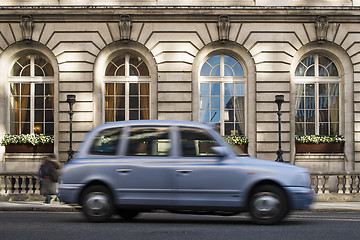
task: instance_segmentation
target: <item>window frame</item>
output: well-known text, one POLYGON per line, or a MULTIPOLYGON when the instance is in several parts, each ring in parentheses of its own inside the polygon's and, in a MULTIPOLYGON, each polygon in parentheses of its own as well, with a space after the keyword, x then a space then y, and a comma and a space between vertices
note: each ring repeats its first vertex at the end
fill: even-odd
POLYGON ((197 109, 200 121, 200 111, 201 107, 200 102, 200 87, 201 83, 220 83, 220 134, 225 136, 225 104, 224 100, 225 94, 225 83, 230 83, 234 84, 239 83, 244 84, 244 131, 243 135, 247 135, 247 79, 245 69, 243 63, 236 57, 227 53, 220 53, 208 56, 200 65, 198 73, 199 105, 198 109, 197 109), (220 55, 220 76, 201 76, 201 70, 204 64, 207 64, 207 61, 211 58, 220 55), (225 66, 224 60, 226 55, 227 56, 234 58, 241 66, 243 70, 243 76, 225 76, 225 70, 224 66, 225 66))
MULTIPOLYGON (((320 99, 319 90, 319 85, 322 84, 337 83, 339 89, 338 94, 339 104, 338 108, 339 122, 339 131, 338 135, 342 135, 342 116, 341 118, 342 106, 341 101, 342 97, 342 93, 341 89, 342 89, 341 77, 339 72, 339 68, 336 63, 328 56, 317 53, 303 56, 296 66, 296 70, 303 60, 304 59, 310 56, 314 56, 314 64, 315 72, 314 76, 297 76, 295 71, 295 90, 297 84, 314 84, 315 88, 315 96, 314 94, 315 102, 315 135, 319 135, 320 131, 320 116, 319 97, 320 99), (319 76, 319 57, 326 57, 334 64, 337 69, 338 76, 319 76)), ((306 126, 302 135, 306 135, 306 126)), ((297 112, 296 104, 295 106, 295 117, 297 112)), ((295 103, 297 96, 295 91, 295 103)), ((329 119, 326 123, 331 123, 329 119)), ((297 123, 295 118, 295 125, 295 127, 297 123)), ((305 120, 301 123, 306 123, 305 120)), ((329 129, 330 132, 330 126, 329 129)))
MULTIPOLYGON (((51 110, 53 111, 54 121, 52 122, 53 126, 54 133, 50 135, 55 135, 56 130, 55 129, 55 107, 56 103, 55 98, 56 100, 55 77, 55 70, 51 63, 49 59, 41 54, 37 53, 30 53, 30 54, 19 56, 15 60, 11 65, 10 70, 8 76, 9 98, 10 100, 12 95, 11 92, 11 84, 15 83, 26 84, 24 83, 30 84, 30 134, 34 134, 35 132, 35 89, 35 84, 52 84, 54 92, 52 96, 53 100, 53 107, 51 110), (19 59, 20 59, 26 56, 30 56, 30 76, 17 76, 11 75, 12 69, 19 59), (49 76, 35 76, 35 60, 35 55, 37 55, 45 59, 47 63, 43 66, 50 64, 52 68, 53 75, 49 76)), ((11 108, 11 101, 9 101, 8 108, 9 113, 8 122, 8 127, 10 133, 11 131, 11 112, 10 114, 11 108)), ((46 124, 45 115, 44 116, 42 124, 46 124)), ((19 134, 23 134, 20 128, 19 130, 19 134)), ((43 108, 44 111, 47 108, 43 108)))
MULTIPOLYGON (((152 100, 151 87, 152 89, 151 82, 150 69, 143 58, 141 58, 143 62, 146 66, 148 68, 149 76, 130 76, 130 57, 141 57, 134 54, 125 53, 125 76, 107 76, 105 71, 103 78, 103 91, 102 95, 103 107, 103 118, 102 120, 105 124, 106 120, 106 87, 106 83, 124 83, 125 87, 125 121, 130 120, 130 108, 129 104, 130 100, 130 84, 133 83, 139 84, 142 83, 147 83, 149 87, 149 109, 148 107, 149 115, 149 119, 151 119, 151 104, 152 100)), ((105 69, 110 65, 108 64, 113 64, 112 60, 122 55, 117 55, 110 60, 106 65, 105 69)), ((116 107, 114 107, 114 116, 116 116, 116 107)), ((141 111, 140 105, 137 109, 141 111)))

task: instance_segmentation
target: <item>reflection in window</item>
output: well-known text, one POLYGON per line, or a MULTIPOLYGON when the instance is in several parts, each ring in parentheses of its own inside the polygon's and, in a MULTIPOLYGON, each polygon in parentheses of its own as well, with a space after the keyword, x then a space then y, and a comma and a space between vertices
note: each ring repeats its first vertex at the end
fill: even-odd
POLYGON ((140 58, 127 54, 123 54, 113 59, 108 65, 106 69, 105 75, 109 77, 105 81, 105 122, 131 120, 150 119, 150 80, 149 71, 144 61, 140 58))
POLYGON ((296 79, 295 100, 296 114, 295 118, 296 134, 299 135, 310 135, 314 134, 319 135, 336 135, 340 134, 339 99, 339 87, 340 81, 337 69, 334 63, 326 57, 317 55, 313 55, 303 59, 299 64, 296 70, 296 79), (315 70, 312 75, 306 74, 310 66, 315 70))
POLYGON ((29 134, 34 133, 39 134, 54 135, 54 85, 53 80, 54 72, 52 67, 48 60, 41 56, 33 54, 22 57, 15 62, 11 71, 11 75, 9 79, 10 83, 10 134, 29 134))
POLYGON ((107 129, 102 131, 95 137, 94 141, 90 150, 91 154, 100 155, 115 155, 117 151, 118 143, 122 132, 122 128, 114 128, 112 129, 107 129))
POLYGON ((200 74, 200 122, 216 123, 219 126, 221 134, 228 135, 245 135, 245 83, 244 72, 242 66, 235 58, 225 55, 217 55, 208 59, 202 66, 200 74))
POLYGON ((168 156, 171 145, 170 137, 169 132, 169 127, 132 127, 128 141, 127 156, 168 156))
POLYGON ((202 157, 217 156, 217 153, 211 148, 219 145, 215 139, 211 136, 204 130, 195 128, 187 127, 180 127, 181 144, 182 156, 187 157, 202 157))

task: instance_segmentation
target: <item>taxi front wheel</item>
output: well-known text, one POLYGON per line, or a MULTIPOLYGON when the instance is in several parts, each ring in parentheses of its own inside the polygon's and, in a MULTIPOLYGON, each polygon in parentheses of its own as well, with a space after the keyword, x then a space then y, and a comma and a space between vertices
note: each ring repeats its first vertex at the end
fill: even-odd
POLYGON ((275 185, 263 185, 256 188, 252 193, 249 203, 249 212, 251 216, 255 223, 260 224, 274 224, 279 223, 282 219, 286 217, 289 211, 289 206, 286 194, 281 188, 275 185))

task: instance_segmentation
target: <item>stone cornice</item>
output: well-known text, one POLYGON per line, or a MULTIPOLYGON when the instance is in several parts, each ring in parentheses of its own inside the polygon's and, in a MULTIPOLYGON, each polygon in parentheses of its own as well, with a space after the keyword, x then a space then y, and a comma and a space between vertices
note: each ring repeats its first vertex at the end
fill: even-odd
POLYGON ((231 17, 231 21, 252 22, 274 21, 275 22, 314 22, 318 15, 327 15, 330 22, 360 22, 360 6, 310 6, 301 6, 297 7, 289 6, 195 6, 0 6, 0 21, 7 21, 16 16, 25 14, 34 16, 34 21, 41 21, 45 20, 56 21, 110 21, 113 19, 118 19, 118 16, 125 14, 133 16, 133 21, 163 21, 167 19, 170 21, 182 21, 186 18, 186 21, 217 21, 219 15, 227 15, 231 17))

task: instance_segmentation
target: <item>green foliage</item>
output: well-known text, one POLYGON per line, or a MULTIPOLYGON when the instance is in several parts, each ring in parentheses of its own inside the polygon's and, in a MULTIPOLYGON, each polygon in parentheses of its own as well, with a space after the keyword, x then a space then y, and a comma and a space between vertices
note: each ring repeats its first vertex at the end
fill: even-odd
POLYGON ((227 142, 228 143, 232 145, 243 145, 248 144, 248 140, 246 136, 232 135, 225 135, 224 138, 227 142))
POLYGON ((300 136, 295 136, 295 142, 298 143, 312 144, 327 143, 341 143, 345 142, 345 138, 342 136, 330 136, 312 135, 298 135, 300 136))
POLYGON ((52 136, 41 134, 27 134, 13 135, 8 133, 7 132, 1 142, 1 145, 4 146, 11 144, 31 144, 35 146, 37 145, 54 143, 54 137, 52 136))

